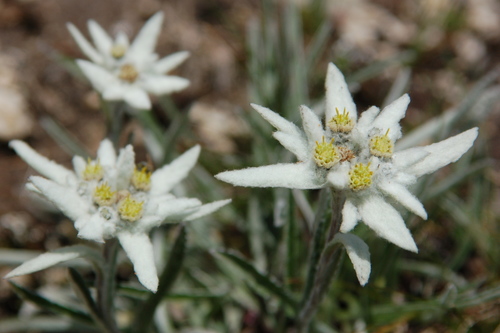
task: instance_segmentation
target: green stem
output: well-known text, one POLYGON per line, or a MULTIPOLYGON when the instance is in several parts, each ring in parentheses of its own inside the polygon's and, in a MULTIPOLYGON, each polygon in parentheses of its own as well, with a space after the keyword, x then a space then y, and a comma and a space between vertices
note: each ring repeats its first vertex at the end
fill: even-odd
POLYGON ((285 284, 290 291, 294 289, 295 280, 297 277, 297 266, 296 266, 298 258, 297 253, 297 246, 298 242, 297 231, 297 222, 293 213, 294 206, 291 199, 291 192, 287 190, 288 207, 289 211, 288 213, 287 234, 287 245, 286 280, 285 284))
POLYGON ((107 241, 105 245, 104 244, 103 254, 106 264, 105 268, 99 276, 97 288, 97 297, 99 309, 103 319, 111 332, 119 332, 114 317, 114 296, 116 288, 116 282, 115 277, 118 245, 117 239, 112 239, 107 241))
POLYGON ((326 294, 336 271, 339 267, 341 255, 341 250, 339 245, 331 242, 339 230, 342 219, 342 208, 345 201, 345 196, 339 192, 332 191, 332 216, 329 231, 326 240, 326 244, 321 254, 317 267, 317 273, 314 279, 313 287, 308 297, 303 302, 298 318, 298 333, 307 333, 309 329, 309 325, 323 298, 326 294))
POLYGON ((73 268, 69 268, 69 273, 70 279, 74 286, 76 293, 85 305, 89 313, 97 327, 103 332, 108 333, 114 332, 110 329, 104 321, 98 307, 94 301, 90 292, 84 281, 83 277, 73 268))
POLYGON ((325 234, 330 221, 329 217, 328 204, 329 192, 324 188, 320 193, 318 207, 313 224, 315 228, 314 235, 309 260, 309 266, 300 308, 302 308, 307 300, 308 300, 317 274, 318 264, 325 242, 325 234))

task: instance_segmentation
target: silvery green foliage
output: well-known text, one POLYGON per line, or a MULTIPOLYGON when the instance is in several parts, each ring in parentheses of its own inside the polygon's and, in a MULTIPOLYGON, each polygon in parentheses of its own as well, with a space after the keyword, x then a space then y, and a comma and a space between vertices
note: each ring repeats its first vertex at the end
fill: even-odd
MULTIPOLYGON (((154 260, 153 247, 149 238, 149 233, 151 229, 164 223, 168 223, 192 220, 211 213, 230 202, 230 200, 222 200, 203 205, 197 198, 177 198, 168 192, 186 177, 197 161, 200 150, 199 146, 193 147, 171 163, 153 172, 148 171, 145 167, 138 169, 135 164, 135 156, 132 146, 128 145, 117 155, 110 141, 106 139, 102 141, 97 153, 97 159, 86 161, 78 156, 73 157, 74 172, 42 156, 22 141, 12 141, 10 145, 26 162, 44 177, 34 176, 30 177, 28 188, 54 203, 60 210, 74 222, 80 238, 103 243, 106 239, 117 238, 134 265, 134 269, 141 283, 154 292, 159 284, 154 260)), ((39 256, 40 261, 48 258, 39 256)))
POLYGON ((160 59, 154 51, 163 20, 163 14, 159 12, 151 17, 145 24, 133 42, 129 42, 128 37, 123 33, 119 33, 114 40, 93 20, 88 21, 88 29, 94 45, 89 42, 72 23, 68 23, 68 29, 82 51, 91 61, 77 60, 77 64, 96 90, 101 93, 104 99, 112 101, 122 100, 137 109, 151 109, 151 103, 147 93, 155 95, 162 95, 183 90, 189 85, 189 81, 183 78, 165 74, 179 65, 189 56, 189 52, 184 51, 175 53, 160 59))
MULTIPOLYGON (((269 109, 256 105, 251 106, 278 130, 272 135, 287 149, 297 157, 297 163, 279 164, 222 172, 216 178, 238 186, 264 187, 283 187, 297 189, 314 189, 329 187, 344 194, 346 199, 342 212, 341 233, 348 233, 361 220, 380 236, 406 250, 417 252, 417 247, 399 212, 390 204, 394 201, 426 220, 427 215, 422 204, 408 189, 420 176, 431 173, 448 164, 456 161, 469 150, 477 136, 478 129, 474 128, 453 137, 428 146, 412 148, 401 151, 394 151, 394 144, 402 135, 400 121, 405 115, 410 100, 408 95, 404 95, 380 111, 378 107, 372 107, 363 113, 357 121, 357 112, 343 75, 334 64, 329 64, 326 85, 326 118, 324 124, 312 110, 305 106, 301 106, 302 129, 269 109)), ((348 249, 359 248, 359 241, 346 236, 342 242, 348 249)), ((349 255, 359 276, 361 264, 359 257, 349 255)))

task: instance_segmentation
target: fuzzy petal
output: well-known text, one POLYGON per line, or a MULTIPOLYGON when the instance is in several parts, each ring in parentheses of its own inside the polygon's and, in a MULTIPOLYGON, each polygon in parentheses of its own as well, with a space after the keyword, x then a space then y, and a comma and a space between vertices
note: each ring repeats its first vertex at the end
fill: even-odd
POLYGON ((131 60, 136 62, 141 63, 148 59, 150 55, 154 53, 154 51, 161 28, 163 21, 163 12, 159 12, 154 15, 145 23, 143 27, 140 31, 131 45, 127 53, 127 57, 131 60))
POLYGON ((155 73, 162 74, 164 74, 170 71, 178 66, 187 59, 190 55, 191 54, 187 51, 180 51, 182 52, 177 52, 163 58, 156 62, 153 69, 155 73))
POLYGON ((78 176, 76 177, 82 177, 84 171, 86 167, 87 163, 84 158, 83 158, 80 156, 74 156, 72 160, 73 167, 76 175, 78 176))
POLYGON ((329 183, 335 188, 341 190, 345 189, 348 186, 349 182, 349 178, 348 174, 350 169, 350 167, 349 163, 344 163, 339 164, 339 166, 328 172, 327 178, 329 183))
POLYGON ((366 111, 362 112, 356 127, 365 129, 371 126, 376 118, 379 114, 380 110, 377 106, 373 106, 366 110, 366 111))
POLYGON ((352 132, 352 140, 363 146, 368 139, 369 132, 376 117, 380 111, 378 107, 372 106, 367 110, 362 113, 357 123, 352 132))
POLYGON ((61 211, 61 212, 72 220, 75 221, 82 216, 86 215, 89 208, 87 204, 78 194, 75 190, 38 176, 32 176, 29 180, 43 195, 57 206, 61 211))
POLYGON ((233 200, 229 199, 225 199, 227 200, 222 200, 216 201, 200 206, 194 213, 190 214, 185 218, 184 217, 184 221, 191 221, 202 217, 210 214, 214 212, 224 206, 228 204, 233 200))
POLYGON ((97 49, 102 55, 106 56, 110 55, 111 50, 113 45, 113 42, 111 38, 107 33, 98 23, 93 20, 88 20, 88 29, 94 43, 97 49))
POLYGON ((148 231, 152 228, 157 226, 161 224, 161 222, 178 222, 186 216, 192 213, 196 209, 202 205, 198 199, 194 198, 178 198, 158 203, 157 213, 156 216, 158 217, 157 221, 150 221, 149 223, 140 221, 140 226, 143 230, 148 231))
POLYGON ((350 232, 356 225, 360 218, 358 211, 356 207, 351 199, 347 199, 344 205, 342 212, 343 219, 340 227, 340 231, 344 233, 350 232))
POLYGON ((124 98, 127 92, 127 86, 121 82, 117 82, 116 84, 106 87, 102 92, 103 98, 106 100, 111 101, 115 101, 124 100, 124 98))
POLYGON ((97 64, 102 65, 104 61, 103 57, 99 53, 87 40, 73 24, 67 22, 67 27, 70 33, 77 44, 83 53, 93 62, 97 64))
POLYGON ((411 148, 396 152, 393 156, 393 161, 394 165, 400 169, 404 169, 421 161, 431 153, 426 151, 423 147, 414 147, 416 148, 411 148))
POLYGON ((162 95, 171 93, 179 91, 184 89, 189 86, 190 82, 186 79, 181 77, 175 76, 149 75, 144 75, 144 77, 141 81, 141 87, 151 94, 156 95, 162 95))
POLYGON ((110 87, 120 85, 120 81, 110 72, 105 69, 104 68, 87 61, 78 59, 76 62, 79 67, 87 78, 91 83, 96 90, 102 93, 110 87))
POLYGON ((462 133, 447 139, 431 145, 423 147, 423 149, 430 154, 419 162, 406 169, 405 172, 412 174, 419 177, 425 174, 431 173, 447 165, 456 161, 471 148, 478 134, 478 128, 476 127, 462 133))
POLYGON ((306 135, 309 140, 309 143, 312 144, 315 142, 321 142, 325 135, 321 121, 315 113, 305 105, 302 105, 300 108, 301 117, 302 117, 303 128, 306 135))
POLYGON ((117 190, 127 189, 127 187, 132 176, 135 168, 135 154, 132 145, 128 145, 124 148, 120 149, 120 151, 116 165, 117 169, 117 180, 116 186, 117 190))
POLYGON ((116 152, 110 140, 106 139, 104 139, 100 144, 100 145, 97 152, 97 157, 99 161, 100 164, 105 167, 114 167, 116 163, 116 152))
POLYGON ((122 31, 119 31, 116 36, 115 43, 113 44, 124 46, 127 50, 130 44, 127 34, 122 31))
POLYGON ((404 249, 414 252, 419 252, 410 232, 406 226, 400 214, 390 205, 381 198, 372 194, 370 197, 364 199, 362 203, 358 206, 358 210, 364 223, 377 233, 381 237, 404 249))
POLYGON ((278 130, 282 132, 296 136, 301 136, 301 130, 294 124, 286 119, 282 117, 277 113, 267 108, 260 106, 256 104, 251 104, 252 107, 267 121, 274 127, 278 130))
POLYGON ((151 184, 150 195, 159 195, 168 193, 172 188, 185 178, 194 166, 199 156, 201 149, 199 145, 196 145, 184 153, 169 164, 155 171, 151 177, 151 184))
POLYGON ((324 187, 326 181, 322 177, 318 177, 310 163, 299 162, 292 164, 277 164, 231 171, 225 171, 214 176, 221 181, 230 183, 237 186, 256 187, 280 187, 302 189, 318 189, 324 187))
POLYGON ((307 141, 301 134, 300 136, 289 134, 283 132, 277 131, 272 134, 275 139, 280 142, 281 145, 295 155, 299 161, 305 161, 310 159, 310 155, 307 141))
POLYGON ((145 90, 131 84, 126 90, 124 97, 124 101, 128 103, 131 106, 137 109, 142 110, 147 110, 151 109, 151 102, 148 95, 145 90))
POLYGON ((70 180, 76 180, 75 174, 71 171, 39 154, 28 145, 22 141, 17 140, 9 141, 9 146, 16 151, 17 154, 28 164, 39 173, 44 176, 60 184, 66 184, 70 180))
POLYGON ((82 217, 75 222, 75 227, 78 231, 78 237, 80 238, 89 240, 100 243, 104 243, 104 228, 107 221, 98 214, 92 214, 94 215, 86 216, 82 217))
POLYGON ((158 278, 154 258, 153 246, 148 236, 143 233, 134 234, 127 232, 121 232, 117 235, 121 245, 134 266, 134 270, 141 284, 153 292, 157 291, 159 281, 158 278))
POLYGON ((426 220, 427 218, 427 214, 423 205, 406 187, 400 184, 393 182, 385 181, 378 184, 379 189, 391 197, 412 212, 426 220))
POLYGON ((99 258, 100 254, 96 251, 86 246, 80 245, 64 247, 50 252, 44 253, 36 257, 25 262, 7 274, 4 278, 11 278, 36 272, 57 265, 61 263, 79 258, 88 258, 93 260, 99 258))
POLYGON ((384 108, 381 112, 376 118, 372 125, 375 128, 377 128, 383 131, 390 129, 388 135, 391 140, 395 141, 401 137, 401 128, 398 122, 405 116, 408 105, 410 101, 408 94, 405 94, 384 108))
POLYGON ((341 112, 345 109, 349 114, 353 121, 357 121, 357 113, 356 106, 353 101, 343 74, 340 71, 332 62, 328 66, 328 70, 326 82, 326 120, 327 122, 336 115, 336 108, 341 112))
POLYGON ((352 263, 358 279, 359 283, 363 286, 367 284, 371 271, 370 254, 369 249, 366 243, 361 239, 355 235, 349 234, 338 233, 333 240, 334 242, 338 242, 343 244, 350 259, 352 263))

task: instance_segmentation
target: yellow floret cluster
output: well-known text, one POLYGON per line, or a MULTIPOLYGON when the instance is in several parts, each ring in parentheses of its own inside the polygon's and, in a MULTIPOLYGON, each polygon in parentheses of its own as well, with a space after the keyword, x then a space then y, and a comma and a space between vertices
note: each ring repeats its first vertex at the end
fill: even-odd
POLYGON ((354 122, 353 121, 349 116, 349 112, 348 112, 344 109, 342 113, 339 112, 338 108, 336 108, 336 114, 328 123, 329 128, 334 132, 337 132, 348 133, 352 130, 354 126, 354 122))
POLYGON ((394 143, 392 142, 388 136, 389 130, 388 130, 385 135, 377 136, 372 137, 370 141, 370 153, 375 156, 388 158, 392 156, 393 154, 394 147, 394 143))
POLYGON ((330 142, 326 142, 324 136, 321 142, 316 142, 314 153, 314 157, 313 155, 314 160, 318 166, 328 169, 332 167, 340 161, 340 154, 337 148, 333 143, 334 142, 333 138, 330 142))
POLYGON ((363 190, 371 186, 372 183, 373 171, 370 170, 370 164, 357 163, 349 172, 349 187, 354 191, 358 191, 363 190))

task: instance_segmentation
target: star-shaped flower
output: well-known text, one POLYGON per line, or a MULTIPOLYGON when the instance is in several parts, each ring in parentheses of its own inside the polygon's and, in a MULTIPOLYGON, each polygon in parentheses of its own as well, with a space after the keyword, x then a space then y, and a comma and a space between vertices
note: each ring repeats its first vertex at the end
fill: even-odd
POLYGON ((401 151, 395 151, 395 142, 402 136, 399 121, 404 117, 410 100, 408 95, 404 95, 380 111, 378 108, 373 107, 362 114, 349 139, 354 158, 341 164, 328 175, 328 180, 333 187, 346 193, 347 198, 343 210, 342 232, 350 232, 360 219, 381 237, 409 251, 418 252, 417 247, 400 214, 389 202, 396 202, 426 220, 427 214, 422 204, 408 189, 420 176, 431 173, 448 164, 454 162, 470 149, 478 134, 477 127, 460 134, 429 146, 412 148, 401 151))
POLYGON ((99 91, 105 100, 123 100, 134 108, 141 109, 151 109, 151 103, 147 93, 155 95, 162 95, 182 90, 189 85, 189 81, 183 78, 166 74, 184 61, 189 55, 187 51, 178 52, 158 60, 158 56, 154 51, 163 20, 163 14, 160 12, 150 17, 130 46, 128 38, 124 33, 119 33, 114 40, 94 21, 90 20, 87 25, 95 46, 88 42, 73 24, 68 24, 68 29, 83 52, 92 62, 84 60, 77 60, 78 65, 97 91, 99 91))
POLYGON ((272 134, 282 145, 297 157, 298 163, 279 164, 222 172, 216 178, 235 185, 257 187, 281 187, 303 189, 330 187, 346 196, 342 212, 341 232, 334 239, 341 239, 348 252, 361 284, 366 283, 370 270, 369 253, 365 243, 356 236, 347 234, 361 219, 380 236, 402 248, 417 252, 417 247, 401 216, 391 203, 395 201, 426 220, 427 215, 422 204, 408 189, 422 175, 431 173, 444 166, 457 160, 469 150, 477 136, 478 130, 474 128, 436 144, 396 152, 395 143, 402 135, 399 121, 404 117, 410 100, 408 95, 404 95, 381 111, 376 107, 372 107, 363 113, 358 121, 354 104, 343 75, 333 64, 329 64, 326 85, 326 109, 324 126, 315 113, 305 106, 301 106, 302 130, 294 124, 268 109, 257 105, 251 106, 279 131, 272 134))
POLYGON ((306 106, 301 106, 300 110, 302 121, 302 129, 269 109, 252 103, 253 108, 277 130, 273 135, 282 145, 297 157, 298 163, 282 163, 219 173, 214 177, 237 186, 264 187, 280 187, 302 189, 317 189, 327 186, 327 173, 345 159, 350 157, 346 150, 336 144, 337 141, 342 141, 346 131, 350 131, 354 125, 357 117, 356 108, 348 89, 343 75, 334 65, 330 63, 326 81, 326 116, 329 120, 324 127, 316 114, 306 106))
POLYGON ((153 248, 148 234, 151 229, 164 223, 185 221, 189 221, 211 213, 230 202, 230 200, 222 200, 203 205, 197 198, 177 198, 169 193, 174 186, 184 179, 196 163, 200 150, 199 146, 193 147, 171 163, 153 172, 144 166, 136 166, 134 162, 135 157, 133 149, 130 145, 121 150, 118 156, 109 140, 104 140, 99 147, 96 160, 85 160, 77 155, 73 160, 74 172, 69 170, 42 156, 21 141, 13 141, 9 144, 26 162, 46 178, 36 176, 30 177, 29 188, 52 202, 67 216, 74 221, 79 237, 97 242, 116 237, 131 260, 140 282, 150 290, 156 291, 158 280, 154 259, 153 248))

